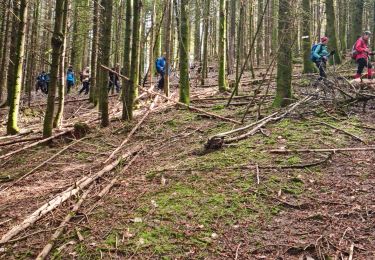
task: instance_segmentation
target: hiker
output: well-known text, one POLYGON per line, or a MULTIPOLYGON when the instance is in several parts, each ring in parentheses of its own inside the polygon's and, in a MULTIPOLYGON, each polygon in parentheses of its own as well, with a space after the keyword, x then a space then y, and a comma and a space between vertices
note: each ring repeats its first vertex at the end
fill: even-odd
POLYGON ((37 80, 36 87, 36 91, 37 93, 39 89, 44 93, 46 93, 46 88, 47 90, 46 83, 46 73, 47 72, 43 71, 38 75, 37 80))
POLYGON ((375 55, 370 50, 368 46, 369 37, 373 34, 369 31, 365 31, 362 36, 358 39, 353 47, 352 54, 352 58, 356 60, 356 62, 358 66, 357 72, 353 79, 361 79, 362 74, 365 67, 367 67, 368 75, 367 73, 367 78, 370 79, 372 78, 372 65, 369 61, 369 55, 375 55))
POLYGON ((114 71, 118 73, 120 73, 120 66, 119 64, 115 64, 117 65, 113 68, 111 68, 112 71, 109 71, 109 80, 108 93, 109 91, 110 93, 111 89, 113 94, 113 90, 114 86, 116 88, 116 92, 119 93, 121 88, 120 82, 118 74, 111 72, 114 71))
POLYGON ((69 94, 72 87, 74 87, 75 83, 75 78, 73 68, 72 66, 69 66, 67 72, 66 76, 67 84, 67 93, 69 94))
POLYGON ((79 96, 84 90, 86 96, 89 92, 90 88, 90 74, 89 67, 87 67, 81 72, 80 76, 82 84, 82 87, 80 91, 79 92, 79 96))
POLYGON ((155 63, 157 72, 160 76, 160 78, 158 82, 157 87, 160 90, 162 90, 164 86, 164 77, 165 73, 166 59, 164 56, 162 56, 158 58, 155 63))
POLYGON ((321 80, 327 78, 326 71, 326 67, 327 61, 330 56, 335 54, 335 53, 334 49, 330 54, 328 51, 327 45, 329 40, 328 37, 324 36, 323 38, 322 36, 320 43, 313 46, 312 49, 312 57, 311 59, 316 65, 319 70, 319 76, 320 74, 319 80, 321 80))

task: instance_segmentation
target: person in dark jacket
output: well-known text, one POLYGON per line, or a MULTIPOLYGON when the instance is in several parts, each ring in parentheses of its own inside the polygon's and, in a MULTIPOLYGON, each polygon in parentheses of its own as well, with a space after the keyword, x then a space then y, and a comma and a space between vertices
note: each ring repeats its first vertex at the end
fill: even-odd
POLYGON ((355 76, 354 75, 354 79, 360 79, 362 75, 364 69, 366 66, 368 71, 367 78, 371 80, 373 72, 372 69, 372 65, 369 61, 369 55, 373 55, 368 46, 368 42, 371 35, 372 35, 370 31, 365 31, 363 34, 356 42, 353 49, 353 57, 356 61, 358 65, 357 72, 355 76))
POLYGON ((90 72, 88 67, 87 67, 82 71, 81 75, 82 87, 78 94, 81 94, 84 90, 86 96, 89 92, 90 88, 90 72))
POLYGON ((121 88, 120 81, 118 74, 111 72, 114 71, 118 73, 120 73, 120 65, 118 64, 117 63, 115 67, 111 69, 112 71, 109 71, 109 81, 108 92, 113 91, 114 86, 115 88, 117 93, 119 93, 121 88))
POLYGON ((166 63, 166 58, 163 56, 162 56, 158 58, 155 63, 157 72, 160 76, 160 78, 158 82, 157 88, 161 90, 162 89, 164 88, 164 79, 166 63))

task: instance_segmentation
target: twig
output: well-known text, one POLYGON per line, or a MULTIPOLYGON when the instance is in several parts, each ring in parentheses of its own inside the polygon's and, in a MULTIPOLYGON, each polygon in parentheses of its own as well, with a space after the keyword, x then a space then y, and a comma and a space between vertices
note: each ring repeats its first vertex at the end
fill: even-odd
POLYGON ((347 152, 366 151, 375 151, 375 146, 370 146, 368 147, 353 147, 343 148, 335 148, 311 149, 305 149, 287 150, 281 149, 269 150, 270 153, 286 154, 287 153, 302 153, 321 152, 331 152, 335 153, 340 152, 347 152))
POLYGON ((350 249, 349 257, 348 260, 353 260, 354 250, 354 243, 352 243, 350 249))
POLYGON ((315 121, 314 119, 314 122, 316 122, 320 124, 324 125, 341 132, 352 137, 353 138, 365 144, 367 144, 364 140, 357 136, 343 129, 339 128, 336 127, 332 125, 325 122, 319 121, 315 121))
POLYGON ((256 170, 257 184, 259 185, 260 184, 260 180, 259 173, 260 173, 259 166, 260 165, 256 164, 256 170))
POLYGON ((237 246, 235 257, 235 260, 237 260, 239 255, 239 250, 242 243, 238 243, 240 244, 237 246))

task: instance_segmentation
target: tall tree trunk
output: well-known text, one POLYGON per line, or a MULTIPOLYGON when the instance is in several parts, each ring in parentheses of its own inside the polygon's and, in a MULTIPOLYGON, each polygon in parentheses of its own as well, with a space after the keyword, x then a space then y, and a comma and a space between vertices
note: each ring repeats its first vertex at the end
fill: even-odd
POLYGON ((314 65, 310 58, 311 48, 312 44, 310 28, 311 28, 310 17, 312 16, 311 9, 311 5, 310 0, 302 0, 302 8, 303 12, 302 21, 302 29, 303 37, 302 41, 303 53, 303 73, 310 73, 314 72, 314 65))
POLYGON ((220 20, 219 27, 219 51, 218 49, 219 57, 219 91, 222 92, 226 91, 227 87, 226 68, 226 18, 225 14, 226 6, 226 1, 224 0, 220 0, 220 12, 219 16, 220 16, 219 22, 220 20))
POLYGON ((58 78, 59 66, 62 53, 63 37, 64 37, 62 31, 63 18, 64 0, 56 0, 55 9, 55 22, 53 34, 51 42, 52 46, 52 61, 50 75, 50 81, 48 93, 48 97, 46 111, 44 121, 43 133, 43 137, 46 138, 52 136, 53 123, 53 119, 55 107, 55 101, 56 91, 58 83, 58 78))
POLYGON ((207 78, 208 64, 208 34, 210 22, 210 0, 204 0, 204 15, 203 34, 203 54, 202 61, 203 59, 201 70, 201 85, 205 85, 205 79, 207 78))
POLYGON ((339 17, 339 34, 341 46, 341 49, 343 53, 343 55, 348 48, 347 39, 347 33, 348 13, 348 5, 347 0, 339 0, 339 7, 338 9, 340 14, 339 17))
POLYGON ((135 100, 138 87, 139 62, 140 52, 139 48, 140 44, 140 21, 143 5, 142 0, 134 0, 133 3, 134 4, 133 9, 133 23, 132 42, 131 61, 132 61, 130 69, 130 84, 127 84, 126 97, 125 95, 126 101, 126 107, 125 120, 130 121, 133 119, 133 114, 134 100, 135 100))
POLYGON ((189 20, 188 16, 189 10, 188 11, 189 5, 189 0, 180 0, 180 29, 179 34, 180 38, 178 42, 179 42, 180 60, 179 64, 180 72, 180 78, 179 82, 180 88, 180 102, 187 104, 191 103, 190 102, 190 94, 189 71, 189 20))
MULTIPOLYGON (((130 73, 131 63, 130 59, 131 51, 131 47, 132 25, 132 0, 126 0, 126 13, 125 17, 127 22, 126 25, 125 35, 124 50, 124 62, 123 66, 124 70, 124 74, 126 77, 130 78, 130 73)), ((132 110, 133 103, 129 104, 127 102, 131 99, 127 96, 130 92, 131 86, 131 82, 126 80, 123 84, 122 95, 123 107, 122 114, 122 118, 123 120, 127 120, 130 118, 129 114, 132 110)))
POLYGON ((295 3, 295 1, 285 0, 280 0, 279 5, 279 23, 278 27, 279 31, 279 43, 280 49, 278 53, 277 62, 277 83, 276 96, 273 105, 277 107, 287 106, 291 102, 290 98, 292 97, 292 88, 291 84, 292 78, 292 58, 293 34, 293 6, 295 3))
POLYGON ((62 53, 60 59, 60 65, 59 70, 60 78, 58 92, 58 107, 56 115, 54 120, 53 125, 54 128, 59 127, 62 125, 63 114, 64 108, 65 92, 66 80, 66 66, 65 68, 66 54, 67 31, 68 23, 68 14, 69 0, 64 0, 63 18, 62 25, 63 43, 61 47, 62 49, 62 53))
POLYGON ((0 105, 2 105, 4 95, 6 79, 8 63, 8 58, 9 52, 8 52, 10 41, 9 42, 10 34, 10 29, 12 21, 10 7, 11 9, 11 0, 8 1, 5 28, 4 35, 4 39, 3 43, 4 47, 2 50, 2 56, 0 66, 1 70, 0 71, 0 105))
MULTIPOLYGON (((278 8, 279 0, 272 0, 272 37, 271 46, 273 55, 277 55, 276 52, 278 48, 278 32, 277 28, 278 14, 278 8)), ((310 34, 311 36, 311 33, 310 34)))
POLYGON ((201 58, 201 31, 200 33, 201 25, 201 21, 200 23, 201 17, 201 4, 199 0, 195 0, 195 18, 194 37, 194 61, 196 62, 200 62, 201 58))
POLYGON ((14 61, 14 67, 15 69, 13 82, 14 84, 11 95, 10 102, 10 106, 8 118, 7 129, 7 134, 15 134, 19 132, 18 123, 19 106, 21 93, 23 74, 23 63, 25 51, 25 42, 26 26, 28 6, 28 0, 20 0, 20 11, 18 33, 16 49, 16 57, 14 61))
POLYGON ((262 17, 263 4, 263 0, 258 0, 258 13, 257 11, 258 17, 258 24, 260 20, 261 21, 261 28, 260 26, 259 32, 257 36, 257 42, 256 61, 258 66, 261 64, 264 56, 263 51, 264 51, 263 47, 264 31, 264 23, 262 17))
POLYGON ((96 107, 98 103, 98 96, 97 78, 97 74, 98 48, 99 34, 98 30, 99 22, 99 0, 93 0, 93 20, 92 29, 93 33, 92 38, 92 42, 91 63, 91 67, 90 98, 90 102, 92 102, 96 107))
MULTIPOLYGON (((100 54, 101 52, 99 63, 108 67, 109 67, 110 61, 110 56, 111 42, 107 39, 111 39, 112 22, 113 0, 101 0, 102 11, 100 28, 101 30, 101 36, 100 41, 99 48, 100 54)), ((99 80, 100 78, 99 84, 100 88, 101 118, 101 126, 106 128, 109 124, 108 103, 108 93, 107 89, 108 77, 108 72, 102 69, 99 72, 99 80)))
POLYGON ((239 0, 230 0, 230 5, 231 3, 230 10, 230 21, 229 40, 229 47, 228 49, 229 53, 228 58, 228 63, 229 73, 231 74, 233 71, 234 66, 235 62, 236 49, 238 50, 238 48, 236 48, 236 26, 237 2, 239 0))
POLYGON ((350 44, 353 45, 356 41, 362 34, 363 14, 364 4, 364 0, 351 0, 350 6, 352 11, 351 13, 352 15, 351 28, 350 35, 351 33, 350 44))
POLYGON ((172 16, 173 10, 172 1, 170 0, 166 0, 167 7, 166 12, 165 27, 165 50, 166 64, 165 68, 164 85, 164 92, 166 96, 169 96, 170 92, 170 88, 169 84, 170 80, 170 71, 172 62, 173 52, 172 33, 171 29, 172 25, 172 16))
MULTIPOLYGON (((327 20, 327 27, 326 32, 327 30, 327 35, 330 39, 328 45, 329 49, 334 50, 336 50, 336 55, 335 53, 334 57, 336 64, 340 64, 341 62, 341 58, 339 46, 338 41, 338 37, 336 27, 336 17, 334 5, 334 0, 326 0, 326 10, 327 16, 326 14, 327 20)), ((330 62, 332 65, 333 61, 331 58, 330 62)))

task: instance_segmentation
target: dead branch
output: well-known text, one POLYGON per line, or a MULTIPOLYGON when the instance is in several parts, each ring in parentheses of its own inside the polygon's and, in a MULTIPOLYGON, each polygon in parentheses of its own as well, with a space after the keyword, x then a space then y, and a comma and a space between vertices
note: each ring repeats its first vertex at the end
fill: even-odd
POLYGON ((46 258, 50 252, 55 242, 60 236, 63 232, 65 228, 65 227, 70 221, 73 217, 74 215, 79 209, 85 199, 91 191, 93 187, 92 183, 89 188, 84 192, 82 196, 79 200, 74 206, 70 212, 66 215, 64 219, 61 223, 58 228, 51 237, 48 244, 44 246, 43 250, 40 252, 36 259, 38 260, 42 260, 46 258))
POLYGON ((291 150, 281 149, 269 150, 270 153, 284 154, 291 153, 311 153, 316 152, 314 153, 321 152, 331 152, 335 153, 340 152, 349 152, 368 151, 375 151, 375 146, 369 146, 367 147, 358 147, 338 148, 333 148, 313 149, 301 149, 291 150))
POLYGON ((32 141, 36 141, 42 139, 42 137, 30 137, 32 138, 17 139, 15 140, 2 143, 0 143, 0 146, 6 146, 18 143, 22 143, 32 141))
POLYGON ((326 126, 341 132, 349 136, 350 136, 356 140, 357 140, 365 144, 367 144, 364 140, 357 136, 343 129, 339 128, 336 127, 332 125, 325 122, 319 121, 313 121, 326 126))
POLYGON ((103 168, 98 172, 93 174, 89 177, 83 177, 79 182, 79 184, 74 184, 74 185, 58 195, 35 211, 30 215, 21 223, 15 226, 1 237, 0 244, 8 243, 7 242, 22 231, 29 227, 45 215, 53 210, 59 206, 64 202, 85 188, 106 173, 111 171, 118 166, 120 162, 127 159, 141 148, 137 147, 124 154, 116 160, 109 164, 103 168))

